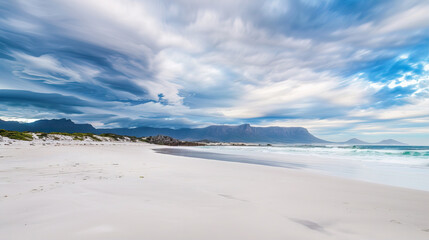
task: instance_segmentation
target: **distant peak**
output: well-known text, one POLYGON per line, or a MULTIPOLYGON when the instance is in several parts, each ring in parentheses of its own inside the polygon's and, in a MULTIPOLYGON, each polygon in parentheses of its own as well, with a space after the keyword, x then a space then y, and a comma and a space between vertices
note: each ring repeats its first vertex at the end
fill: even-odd
POLYGON ((252 130, 252 126, 251 128, 250 124, 241 124, 243 125, 239 125, 238 128, 244 131, 251 131, 252 130))
POLYGON ((352 138, 347 141, 343 143, 350 144, 368 144, 368 142, 363 141, 357 138, 352 138))
POLYGON ((53 119, 53 120, 61 122, 72 122, 72 120, 70 119, 62 118, 60 119, 53 119))
POLYGON ((385 139, 387 140, 383 140, 377 143, 378 144, 394 145, 407 145, 406 143, 400 142, 394 139, 385 139))
POLYGON ((69 123, 73 121, 70 119, 62 118, 60 119, 43 119, 38 121, 40 121, 51 122, 49 121, 54 122, 65 122, 63 123, 67 122, 69 123))

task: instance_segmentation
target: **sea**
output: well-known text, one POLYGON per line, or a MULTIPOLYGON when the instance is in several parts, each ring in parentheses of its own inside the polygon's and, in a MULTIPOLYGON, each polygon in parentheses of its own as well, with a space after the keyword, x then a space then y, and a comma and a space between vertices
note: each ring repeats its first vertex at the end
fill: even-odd
POLYGON ((215 160, 264 165, 275 167, 281 167, 297 169, 333 176, 399 187, 414 189, 418 190, 429 191, 429 146, 393 146, 371 145, 274 145, 272 146, 209 146, 191 147, 169 150, 165 149, 163 153, 194 157, 209 160, 215 160))

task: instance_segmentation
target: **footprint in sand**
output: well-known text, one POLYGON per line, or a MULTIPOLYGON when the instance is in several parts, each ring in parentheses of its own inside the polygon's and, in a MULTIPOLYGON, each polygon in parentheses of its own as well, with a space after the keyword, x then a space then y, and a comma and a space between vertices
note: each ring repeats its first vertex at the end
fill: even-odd
POLYGON ((248 202, 247 200, 236 198, 233 196, 225 194, 217 194, 220 196, 228 199, 241 201, 244 202, 248 202))
POLYGON ((323 233, 327 233, 326 231, 322 226, 315 222, 303 219, 291 218, 289 218, 290 220, 294 222, 302 225, 308 228, 309 229, 323 233))

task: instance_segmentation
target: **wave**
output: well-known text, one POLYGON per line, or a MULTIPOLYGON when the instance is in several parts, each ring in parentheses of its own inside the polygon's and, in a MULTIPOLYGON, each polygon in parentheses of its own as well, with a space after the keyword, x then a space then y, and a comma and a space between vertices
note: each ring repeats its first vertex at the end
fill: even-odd
MULTIPOLYGON (((415 166, 423 166, 427 167, 429 163, 429 146, 392 146, 370 145, 276 145, 274 146, 236 146, 220 147, 224 150, 232 151, 237 153, 242 152, 248 153, 253 152, 257 152, 281 154, 312 155, 322 157, 338 158, 363 161, 372 161, 382 163, 394 163, 415 166)), ((211 149, 219 147, 202 147, 211 149)))
POLYGON ((284 146, 278 145, 273 146, 210 146, 194 147, 201 151, 206 151, 210 153, 218 153, 252 158, 262 162, 270 161, 271 166, 282 166, 289 164, 301 164, 302 168, 313 170, 324 174, 397 186, 429 191, 429 146, 407 146, 353 145, 349 146, 339 145, 288 145, 284 146))
POLYGON ((297 151, 311 151, 315 152, 319 151, 326 152, 339 153, 341 152, 346 154, 348 153, 352 155, 375 155, 382 156, 380 155, 395 156, 401 156, 424 157, 429 157, 429 146, 394 146, 372 145, 296 145, 294 146, 276 146, 281 148, 293 150, 295 147, 297 151))

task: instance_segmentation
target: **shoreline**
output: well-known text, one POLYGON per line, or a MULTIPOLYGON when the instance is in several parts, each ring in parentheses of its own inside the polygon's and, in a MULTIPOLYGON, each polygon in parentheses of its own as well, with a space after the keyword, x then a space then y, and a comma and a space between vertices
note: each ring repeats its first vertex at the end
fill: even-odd
POLYGON ((427 192, 356 181, 307 172, 292 168, 282 168, 222 161, 203 161, 192 157, 157 154, 153 150, 167 147, 140 143, 120 143, 122 144, 49 146, 9 145, 0 147, 0 195, 0 234, 8 239, 193 239, 392 239, 429 239, 429 193, 427 192))
POLYGON ((429 180, 428 169, 425 167, 420 167, 404 165, 397 165, 374 161, 365 162, 360 159, 354 159, 349 156, 325 155, 327 156, 314 155, 309 152, 305 154, 288 152, 252 151, 246 149, 236 148, 233 149, 224 147, 218 148, 195 147, 187 148, 179 147, 177 148, 157 148, 155 151, 162 154, 166 154, 210 160, 224 161, 275 167, 297 169, 312 173, 371 183, 429 192, 429 180))

